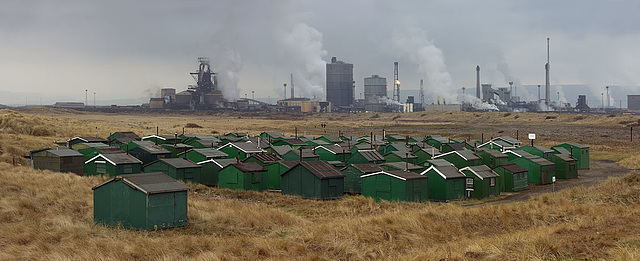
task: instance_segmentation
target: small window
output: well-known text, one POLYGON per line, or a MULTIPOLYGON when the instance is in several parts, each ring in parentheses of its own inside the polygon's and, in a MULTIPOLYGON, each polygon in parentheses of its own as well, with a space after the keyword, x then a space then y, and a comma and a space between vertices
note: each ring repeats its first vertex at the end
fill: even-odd
POLYGON ((106 162, 104 161, 97 161, 95 162, 96 166, 96 173, 99 174, 105 174, 106 172, 106 162))
POLYGON ((494 178, 490 178, 490 186, 493 187, 496 185, 496 179, 494 178))
POLYGON ((466 184, 469 185, 473 185, 473 179, 472 178, 468 178, 467 180, 466 178, 466 184))

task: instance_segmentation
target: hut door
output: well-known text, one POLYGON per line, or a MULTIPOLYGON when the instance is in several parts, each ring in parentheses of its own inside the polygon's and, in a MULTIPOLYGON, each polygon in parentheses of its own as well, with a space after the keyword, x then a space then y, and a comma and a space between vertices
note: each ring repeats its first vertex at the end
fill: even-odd
POLYGON ((547 173, 546 169, 543 169, 542 166, 540 170, 541 176, 541 184, 547 184, 547 173))

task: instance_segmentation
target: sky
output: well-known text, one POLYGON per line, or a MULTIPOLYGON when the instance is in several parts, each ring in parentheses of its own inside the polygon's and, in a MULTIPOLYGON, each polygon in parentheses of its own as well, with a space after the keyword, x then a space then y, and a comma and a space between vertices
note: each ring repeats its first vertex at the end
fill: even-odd
MULTIPOLYGON (((476 64, 481 66, 481 82, 505 88, 511 80, 518 86, 544 84, 544 67, 549 36, 552 93, 561 92, 574 105, 578 94, 587 94, 592 106, 599 106, 606 86, 611 86, 611 103, 626 99, 626 94, 640 94, 640 26, 640 2, 615 0, 607 1, 586 0, 576 1, 461 0, 457 1, 295 0, 146 1, 38 1, 4 0, 0 9, 0 104, 15 105, 52 104, 57 101, 77 101, 100 105, 128 105, 146 102, 162 88, 171 87, 180 91, 195 83, 189 73, 196 70, 199 57, 209 57, 225 97, 235 99, 243 96, 275 100, 283 97, 283 83, 290 83, 290 73, 294 75, 297 96, 322 98, 324 94, 324 65, 334 57, 354 65, 357 98, 363 90, 363 79, 375 74, 388 78, 388 91, 392 90, 393 63, 398 61, 401 90, 418 90, 420 79, 424 79, 427 99, 458 100, 463 88, 474 93, 476 64)), ((537 99, 537 94, 522 87, 518 93, 524 100, 537 99)))

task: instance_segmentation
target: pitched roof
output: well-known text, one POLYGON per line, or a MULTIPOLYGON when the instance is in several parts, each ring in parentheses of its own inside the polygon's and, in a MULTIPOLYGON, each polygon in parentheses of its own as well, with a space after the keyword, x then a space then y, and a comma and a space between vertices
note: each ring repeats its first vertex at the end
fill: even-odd
POLYGON ((208 160, 202 161, 197 163, 198 165, 202 165, 210 162, 214 164, 215 164, 221 168, 223 168, 231 164, 235 163, 239 160, 235 159, 210 159, 208 160))
POLYGON ((264 172, 268 170, 259 164, 255 162, 247 162, 243 163, 233 163, 226 167, 232 166, 245 173, 260 172, 264 172))
POLYGON ((420 151, 422 151, 430 155, 435 156, 442 154, 442 152, 438 149, 432 146, 428 145, 424 145, 424 147, 420 146, 421 147, 415 147, 414 153, 420 151))
POLYGON ((573 142, 569 142, 564 144, 567 144, 574 147, 581 148, 588 148, 590 147, 582 144, 581 144, 573 142))
POLYGON ((573 161, 577 161, 577 159, 576 159, 570 155, 568 154, 554 154, 554 156, 559 158, 565 161, 569 162, 573 161))
POLYGON ((394 154, 402 159, 414 159, 419 158, 408 151, 391 151, 384 155, 394 154))
POLYGON ((133 149, 141 148, 140 149, 145 151, 153 155, 160 154, 170 154, 171 152, 159 145, 156 145, 151 142, 143 141, 142 142, 138 141, 133 141, 136 143, 140 142, 139 146, 133 149))
POLYGON ((341 142, 342 140, 337 136, 333 136, 326 135, 316 138, 316 140, 322 138, 324 138, 330 141, 330 142, 337 143, 341 142))
POLYGON ((505 154, 497 150, 489 149, 479 149, 478 152, 483 152, 488 154, 493 157, 500 158, 505 158, 509 157, 505 154))
POLYGON ((282 158, 277 155, 274 154, 258 153, 250 156, 249 158, 254 158, 264 163, 269 163, 278 161, 282 161, 282 158))
POLYGON ((109 147, 97 147, 93 148, 95 149, 101 153, 106 154, 123 153, 124 151, 118 147, 111 147, 107 146, 109 147))
POLYGON ((357 169, 366 174, 371 173, 378 172, 383 170, 379 165, 375 164, 349 164, 352 166, 357 169))
POLYGON ((431 160, 425 160, 432 165, 437 166, 454 166, 453 163, 450 162, 446 160, 442 159, 433 159, 431 160))
POLYGON ((327 146, 318 146, 314 148, 314 151, 320 148, 322 148, 328 151, 333 154, 343 154, 343 151, 345 155, 351 152, 346 148, 344 148, 337 146, 333 145, 329 145, 327 146))
POLYGON ((282 133, 276 132, 264 132, 262 133, 268 135, 272 137, 272 139, 280 138, 281 137, 286 137, 281 134, 282 133))
POLYGON ((80 156, 83 156, 83 154, 82 154, 77 151, 71 149, 65 148, 60 148, 58 149, 49 149, 45 150, 47 151, 59 157, 80 156))
POLYGON ((304 145, 308 144, 306 142, 296 138, 282 138, 280 139, 288 143, 295 145, 304 145))
POLYGON ((300 151, 302 151, 302 157, 305 158, 315 158, 320 157, 319 155, 314 152, 314 150, 308 149, 305 149, 301 150, 292 150, 289 152, 286 153, 295 153, 299 158, 300 154, 300 151))
POLYGON ((378 172, 362 175, 359 177, 364 178, 369 176, 380 175, 386 175, 402 180, 423 179, 425 179, 429 177, 425 176, 415 173, 407 171, 397 170, 399 171, 387 171, 383 170, 378 172))
POLYGON ((486 178, 489 178, 498 177, 500 176, 488 167, 489 166, 483 165, 480 165, 476 166, 469 166, 464 168, 459 171, 463 171, 468 170, 470 171, 475 175, 482 180, 486 178))
POLYGON ((361 151, 355 152, 361 154, 366 160, 370 162, 375 161, 385 161, 385 159, 378 151, 374 150, 369 150, 365 151, 361 151))
POLYGON ((140 191, 148 195, 153 194, 182 191, 187 191, 188 188, 167 175, 159 172, 154 173, 146 173, 136 174, 120 175, 115 177, 92 188, 93 191, 108 183, 115 181, 122 180, 124 184, 132 188, 140 191))
POLYGON ((345 177, 345 175, 338 171, 334 166, 330 164, 326 161, 310 161, 306 162, 300 162, 299 164, 310 171, 316 176, 321 179, 345 177))
POLYGON ((126 143, 130 141, 136 140, 140 140, 141 139, 136 133, 132 132, 115 132, 109 137, 111 137, 115 135, 119 135, 121 137, 112 138, 111 141, 117 141, 122 143, 126 143))
POLYGON ((467 149, 465 145, 466 144, 460 143, 451 143, 447 145, 454 150, 458 151, 461 150, 465 150, 467 149))
POLYGON ((571 154, 571 152, 563 147, 559 147, 555 146, 557 147, 553 147, 551 148, 557 152, 557 153, 562 154, 571 154))
POLYGON ((229 155, 217 149, 207 148, 199 148, 190 150, 200 154, 206 157, 207 158, 223 158, 228 156, 229 155))
POLYGON ((500 137, 494 138, 494 140, 499 139, 507 142, 513 145, 517 145, 522 143, 522 142, 512 137, 506 136, 502 136, 500 137))
POLYGON ((106 147, 110 147, 109 145, 104 143, 98 142, 91 143, 85 142, 81 143, 79 143, 86 146, 90 148, 106 147))
POLYGON ((292 150, 293 149, 289 146, 287 145, 283 145, 281 146, 271 146, 271 147, 277 154, 281 156, 292 150))
POLYGON ((172 166, 177 169, 190 168, 197 168, 201 167, 201 166, 189 160, 182 158, 162 158, 158 160, 160 160, 172 166))
POLYGON ((395 135, 396 134, 392 135, 388 135, 385 137, 390 138, 397 140, 401 140, 403 141, 407 139, 405 136, 399 135, 395 135))
POLYGON ((526 145, 524 146, 519 147, 519 149, 527 147, 536 149, 537 150, 542 152, 543 153, 552 153, 555 151, 551 149, 543 146, 537 145, 532 146, 530 145, 526 145))
POLYGON ((452 166, 431 166, 425 170, 420 175, 424 175, 428 172, 433 170, 443 178, 445 179, 460 178, 466 178, 465 174, 460 173, 456 167, 452 166))
POLYGON ((288 167, 289 168, 290 168, 298 164, 300 162, 298 161, 282 161, 278 162, 281 163, 288 167))
POLYGON ((473 160, 482 159, 476 155, 476 154, 469 150, 462 150, 460 151, 453 151, 446 153, 444 153, 440 155, 434 156, 434 158, 438 158, 443 157, 447 155, 454 154, 456 154, 466 161, 473 160))
POLYGON ((177 138, 173 135, 147 135, 149 136, 142 137, 141 140, 144 141, 148 139, 155 138, 162 140, 172 140, 177 138))
POLYGON ((513 173, 521 173, 526 172, 528 171, 524 168, 514 163, 510 163, 512 164, 508 164, 497 166, 500 167, 501 167, 513 173))
POLYGON ((76 139, 86 143, 94 143, 99 142, 104 143, 108 142, 108 141, 102 138, 98 137, 75 137, 68 140, 69 141, 76 140, 76 139))
POLYGON ((86 164, 101 158, 113 165, 130 164, 142 164, 142 161, 141 161, 134 157, 125 153, 118 153, 114 154, 100 154, 84 162, 86 164))
POLYGON ((219 148, 220 150, 228 146, 233 147, 242 151, 246 153, 259 153, 264 151, 260 148, 258 148, 256 144, 252 143, 243 142, 239 142, 237 143, 229 143, 219 148))

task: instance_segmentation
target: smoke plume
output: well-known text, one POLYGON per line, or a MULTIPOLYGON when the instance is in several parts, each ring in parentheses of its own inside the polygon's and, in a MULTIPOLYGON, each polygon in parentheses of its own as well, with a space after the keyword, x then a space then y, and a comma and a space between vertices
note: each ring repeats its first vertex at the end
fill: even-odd
POLYGON ((290 65, 294 70, 296 96, 309 98, 324 99, 324 82, 326 63, 323 59, 327 54, 327 51, 323 49, 322 34, 314 28, 304 23, 298 23, 290 32, 286 32, 281 38, 285 56, 289 58, 290 65))
POLYGON ((491 104, 484 102, 475 96, 467 94, 463 95, 461 95, 461 101, 463 104, 467 104, 471 105, 474 109, 481 110, 493 111, 497 111, 499 110, 497 106, 493 104, 491 104))
POLYGON ((422 29, 415 27, 407 27, 393 31, 393 46, 400 56, 409 61, 414 65, 418 66, 417 71, 420 75, 425 75, 425 96, 440 97, 451 102, 457 100, 457 94, 452 85, 452 80, 451 76, 447 70, 443 52, 433 44, 422 29))
POLYGON ((236 101, 239 97, 238 81, 239 81, 238 75, 242 68, 243 67, 240 55, 234 51, 228 48, 223 48, 221 51, 217 52, 216 60, 211 61, 217 65, 212 70, 217 68, 216 74, 217 72, 218 87, 227 101, 236 101))

